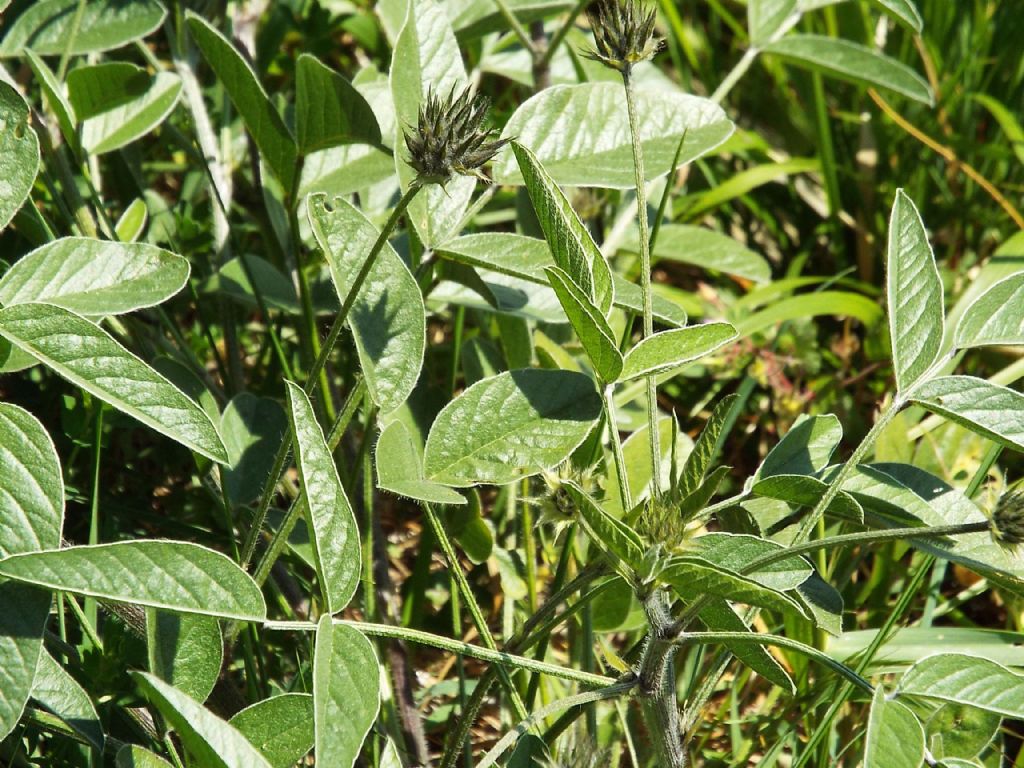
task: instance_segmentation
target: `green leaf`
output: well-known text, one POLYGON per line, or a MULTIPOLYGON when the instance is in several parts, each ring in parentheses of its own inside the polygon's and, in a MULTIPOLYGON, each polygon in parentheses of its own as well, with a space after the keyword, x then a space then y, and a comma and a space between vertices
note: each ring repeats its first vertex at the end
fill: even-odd
POLYGON ((116 768, 171 768, 171 764, 156 754, 140 746, 132 744, 125 744, 118 750, 115 760, 116 768))
POLYGON ((923 22, 920 13, 912 0, 871 0, 871 3, 899 21, 919 35, 923 28, 923 22))
POLYGON ((77 122, 82 122, 129 102, 141 96, 147 91, 151 81, 149 74, 142 68, 134 64, 120 61, 109 61, 93 65, 80 66, 70 71, 66 79, 68 97, 77 122))
MULTIPOLYGON (((973 656, 983 657, 1007 666, 1013 666, 1019 663, 1020 646, 1024 641, 1024 634, 1012 631, 979 629, 974 627, 961 627, 941 626, 921 627, 903 627, 885 641, 882 651, 874 658, 870 671, 883 667, 889 669, 895 666, 907 666, 939 652, 953 651, 973 656)), ((878 630, 858 630, 845 633, 828 643, 828 654, 840 661, 846 661, 863 652, 876 638, 878 630)))
POLYGON ((195 758, 198 765, 211 768, 271 768, 270 764, 250 742, 234 727, 205 708, 199 703, 153 675, 141 672, 132 672, 132 676, 142 691, 174 730, 187 751, 195 758))
POLYGON ((751 45, 759 47, 770 41, 789 20, 794 15, 799 16, 797 0, 751 0, 748 4, 748 27, 751 45))
POLYGON ((229 458, 228 465, 221 470, 221 477, 225 492, 234 505, 246 504, 257 498, 272 468, 275 456, 288 426, 287 418, 280 404, 274 399, 257 396, 243 392, 231 399, 221 417, 220 429, 229 458))
MULTIPOLYGON (((765 258, 751 250, 733 238, 707 228, 680 224, 666 224, 660 228, 652 255, 654 261, 669 261, 693 265, 707 270, 734 275, 759 283, 769 283, 771 276, 771 267, 765 258)), ((638 241, 632 240, 629 244, 629 250, 638 253, 638 241)))
MULTIPOLYGON (((507 30, 508 22, 494 3, 482 3, 475 0, 447 0, 445 7, 461 40, 472 39, 491 32, 507 30)), ((505 5, 524 24, 541 19, 548 18, 574 8, 574 3, 569 0, 505 0, 505 5)))
POLYGON ((764 586, 781 591, 794 589, 806 581, 813 572, 812 567, 801 557, 796 556, 764 566, 753 572, 746 573, 748 564, 765 555, 774 555, 785 548, 780 544, 751 535, 726 533, 709 533, 690 540, 682 545, 683 553, 707 560, 737 573, 743 572, 764 586))
POLYGON ((689 519, 696 515, 704 509, 717 492, 720 484, 732 468, 728 466, 719 466, 714 470, 699 484, 697 488, 683 498, 678 509, 682 519, 689 519))
POLYGON ((151 672, 195 700, 202 702, 210 695, 220 675, 224 652, 223 641, 218 620, 210 616, 171 613, 164 611, 151 611, 147 616, 148 647, 151 672))
POLYGON ((724 428, 732 408, 739 396, 734 393, 724 397, 716 404, 715 408, 700 434, 684 464, 676 491, 684 498, 697 490, 703 479, 718 448, 724 428))
POLYGON ((794 596, 811 615, 817 627, 837 638, 843 635, 842 620, 844 604, 841 594, 833 587, 822 579, 817 573, 813 574, 795 590, 794 596))
POLYGON ((584 375, 568 371, 525 369, 502 373, 474 384, 442 409, 431 427, 425 450, 425 473, 428 478, 447 485, 466 486, 482 483, 506 484, 556 466, 570 456, 592 430, 601 412, 601 401, 592 381, 584 375))
POLYGON ((316 734, 316 753, 318 762, 338 768, 351 768, 359 754, 366 735, 376 719, 379 706, 379 666, 371 643, 356 629, 342 624, 332 624, 331 617, 323 614, 317 626, 313 666, 314 719, 316 734))
POLYGON ((479 493, 474 489, 468 489, 469 502, 456 506, 449 506, 445 511, 445 526, 450 534, 464 551, 469 560, 475 564, 487 562, 494 550, 494 535, 492 529, 482 515, 482 509, 479 493))
POLYGON ((906 392, 933 364, 942 345, 944 324, 943 288, 923 223, 914 204, 902 190, 898 189, 890 218, 887 263, 887 301, 897 387, 900 392, 906 392))
POLYGON ((25 49, 24 54, 46 98, 47 103, 57 119, 63 139, 76 151, 80 144, 76 129, 76 119, 72 108, 65 94, 64 85, 58 81, 54 73, 38 55, 30 49, 25 49))
POLYGON ((814 475, 825 469, 842 438, 843 430, 838 418, 831 414, 821 416, 803 417, 798 419, 786 434, 769 452, 754 476, 755 480, 777 475, 814 475))
POLYGON ((1024 345, 1024 272, 1019 272, 1003 279, 992 286, 966 310, 956 329, 955 345, 958 349, 991 345, 1024 345))
POLYGON ((773 182, 787 182, 790 175, 819 172, 822 167, 818 158, 793 157, 783 161, 765 163, 751 167, 730 176, 721 183, 709 190, 688 196, 681 201, 687 218, 694 219, 704 213, 742 196, 761 186, 773 182))
MULTIPOLYGON (((623 454, 629 486, 634 505, 649 496, 651 488, 652 466, 648 425, 645 418, 642 426, 634 431, 623 443, 623 454)), ((673 418, 660 418, 658 424, 661 460, 661 488, 672 488, 677 480, 672 476, 674 455, 677 472, 693 448, 693 444, 689 437, 678 429, 673 418)), ((622 510, 617 490, 611 490, 604 502, 605 507, 615 516, 620 516, 632 510, 622 510)), ((618 476, 614 462, 609 462, 607 488, 618 489, 618 476)))
MULTIPOLYGON (((0 557, 59 546, 64 510, 64 487, 59 459, 49 435, 35 417, 16 405, 0 402, 0 521, 0 557)), ((48 593, 11 582, 0 582, 0 693, 0 739, 6 737, 17 724, 31 691, 36 664, 42 649, 43 633, 52 600, 48 593)))
POLYGON ((107 153, 121 148, 147 134, 163 122, 175 107, 182 89, 182 80, 176 73, 160 71, 156 74, 143 94, 136 98, 114 107, 84 121, 81 128, 81 142, 84 149, 95 155, 107 153))
POLYGON ((149 540, 134 540, 108 544, 82 546, 12 555, 0 561, 0 576, 47 589, 65 591, 92 597, 153 607, 167 610, 207 615, 244 621, 262 621, 266 615, 266 608, 261 592, 252 579, 225 555, 192 543, 149 540))
POLYGON ((897 691, 899 695, 961 704, 975 707, 1007 717, 1018 718, 1024 717, 1024 677, 997 663, 987 659, 961 654, 946 653, 930 656, 913 665, 899 681, 897 691))
POLYGON ((299 153, 305 154, 332 146, 358 142, 372 144, 381 144, 381 131, 370 105, 348 80, 321 63, 316 57, 309 54, 301 54, 296 61, 296 134, 299 153))
MULTIPOLYGON (((519 143, 533 152, 556 183, 565 185, 628 189, 635 185, 630 128, 622 83, 592 82, 576 85, 556 85, 541 91, 521 105, 508 120, 502 132, 502 138, 516 138, 519 143)), ((671 171, 681 136, 685 139, 678 161, 680 167, 715 149, 732 134, 734 127, 720 107, 707 99, 671 91, 637 89, 634 94, 647 179, 655 179, 671 171)), ((494 166, 495 181, 500 184, 523 184, 523 179, 512 153, 506 150, 499 154, 494 166)))
POLYGON ((933 756, 941 758, 953 757, 972 758, 980 754, 992 741, 999 731, 1002 719, 999 715, 969 706, 956 704, 944 704, 925 722, 925 736, 929 749, 933 756))
POLYGON ((15 405, 0 402, 0 521, 0 559, 9 555, 59 547, 64 514, 64 488, 60 462, 52 440, 40 422, 28 412, 15 405))
POLYGON ((143 243, 121 243, 82 237, 65 237, 41 246, 20 259, 0 280, 0 304, 7 306, 35 302, 46 302, 85 316, 117 315, 160 304, 179 292, 187 282, 191 268, 187 260, 166 250, 143 243))
POLYGON ((858 84, 877 87, 895 92, 931 106, 933 102, 933 96, 927 82, 913 70, 900 62, 862 45, 839 38, 802 34, 786 36, 766 46, 763 52, 777 55, 795 64, 858 84))
MULTIPOLYGON (((396 118, 395 160, 402 187, 407 189, 417 173, 406 162, 404 132, 417 127, 419 107, 429 89, 446 96, 454 87, 457 91, 467 84, 467 75, 458 44, 443 6, 430 0, 417 0, 407 4, 407 14, 401 31, 395 43, 390 71, 390 83, 396 118)), ((477 182, 473 177, 456 176, 443 187, 432 184, 419 193, 409 206, 408 215, 425 246, 432 247, 447 240, 454 235, 465 214, 477 182)))
POLYGON ((228 39, 204 19, 189 11, 186 16, 190 33, 238 111, 258 148, 262 159, 275 174, 288 194, 294 189, 297 153, 295 142, 285 123, 265 92, 253 70, 228 39))
MULTIPOLYGON (((788 474, 775 474, 757 480, 751 487, 751 492, 759 496, 781 500, 793 505, 813 508, 828 490, 828 485, 812 475, 788 474)), ((856 500, 845 491, 839 491, 835 499, 830 503, 828 511, 848 519, 862 522, 864 518, 864 511, 856 500)))
MULTIPOLYGON (((495 232, 465 235, 437 246, 438 256, 463 264, 492 271, 544 285, 548 283, 544 270, 548 267, 555 265, 551 249, 544 240, 511 233, 500 233, 495 232)), ((613 305, 640 314, 642 310, 642 295, 639 287, 612 272, 613 296, 613 305)), ((653 296, 654 319, 671 326, 685 326, 686 314, 679 307, 659 296, 653 296)))
MULTIPOLYGON (((764 646, 750 643, 727 643, 723 644, 744 664, 773 684, 792 694, 796 692, 793 680, 782 666, 764 646)), ((699 619, 709 631, 748 632, 752 631, 727 601, 720 598, 712 598, 699 614, 699 619)))
POLYGON ((667 373, 711 353, 737 338, 736 330, 731 324, 723 322, 714 322, 664 331, 644 339, 627 352, 620 379, 626 381, 667 373))
POLYGON ((611 383, 617 380, 623 366, 623 359, 619 351, 611 329, 605 317, 586 294, 575 284, 566 272, 557 267, 549 267, 545 270, 552 288, 556 294, 599 378, 606 383, 611 383))
POLYGON ((595 545, 602 551, 609 552, 616 558, 626 563, 631 568, 637 568, 643 563, 645 548, 639 536, 623 522, 614 518, 606 512, 578 485, 570 481, 565 481, 563 486, 575 505, 585 529, 595 545))
POLYGON ((158 0, 133 0, 129 3, 119 0, 92 0, 85 4, 80 19, 76 18, 79 0, 43 0, 32 5, 16 19, 0 46, 0 57, 20 55, 29 47, 39 56, 72 55, 101 52, 121 47, 130 42, 144 38, 159 28, 167 13, 158 0))
POLYGON ((313 748, 315 737, 313 695, 299 693, 287 693, 269 698, 251 705, 234 715, 229 722, 258 749, 274 768, 290 768, 300 761, 313 748))
POLYGON ((295 455, 313 539, 317 573, 327 612, 332 614, 345 608, 358 586, 361 569, 361 557, 359 533, 351 506, 340 481, 332 453, 316 420, 311 403, 302 388, 286 380, 295 455))
POLYGON ((606 315, 614 300, 614 285, 611 271, 606 260, 571 204, 554 180, 532 152, 517 141, 512 141, 511 147, 523 175, 528 193, 556 265, 563 270, 585 295, 591 298, 601 312, 606 315))
POLYGON ((53 597, 49 593, 13 582, 0 582, 0 605, 4 606, 0 614, 0 739, 6 738, 17 725, 31 692, 37 663, 43 648, 43 636, 53 597))
POLYGON ((0 335, 79 387, 162 434, 219 463, 227 463, 227 452, 215 427, 207 414, 193 401, 152 368, 123 347, 102 329, 70 311, 47 304, 21 304, 0 309, 0 335))
POLYGON ((428 480, 424 477, 422 447, 417 447, 410 432, 401 421, 395 420, 388 424, 382 431, 376 445, 375 456, 379 488, 412 499, 446 505, 466 505, 466 499, 459 493, 444 485, 428 480))
POLYGON ((144 199, 138 196, 125 209, 115 226, 116 239, 124 243, 130 243, 135 241, 142 235, 148 220, 148 210, 144 199))
MULTIPOLYGON (((425 311, 419 285, 404 262, 389 244, 385 244, 369 273, 350 312, 349 319, 361 365, 372 397, 384 414, 395 410, 408 398, 420 375, 426 342, 425 311)), ((315 237, 328 262, 338 295, 343 301, 379 233, 363 214, 342 198, 335 198, 328 204, 326 196, 318 194, 307 199, 308 217, 315 237)))
POLYGON ((7 83, 0 80, 0 123, 4 128, 0 133, 0 231, 5 228, 28 197, 36 178, 40 160, 38 139, 29 122, 29 108, 18 92, 7 83))
POLYGON ((41 705, 83 736, 98 750, 102 751, 104 747, 105 737, 97 712, 89 696, 72 676, 67 672, 44 650, 40 655, 36 668, 31 696, 41 705))
POLYGON ((925 753, 925 737, 923 727, 911 710, 898 700, 890 700, 881 686, 875 689, 871 706, 867 730, 865 750, 865 768, 920 768, 924 761, 925 753))
POLYGON ((978 102, 989 112, 999 125, 1011 145, 1018 160, 1024 164, 1024 128, 1015 112, 989 94, 981 93, 972 93, 969 98, 978 102))
POLYGON ((877 303, 863 295, 845 291, 819 291, 790 297, 774 303, 767 308, 737 321, 734 324, 740 336, 747 337, 772 327, 779 323, 795 319, 806 319, 818 316, 853 317, 869 327, 874 326, 881 317, 881 311, 877 303))
POLYGON ((993 384, 985 380, 968 376, 945 376, 925 381, 910 392, 910 400, 1004 446, 1024 451, 1024 395, 1008 388, 993 384))
POLYGON ((752 577, 740 575, 725 567, 698 557, 685 556, 673 558, 658 577, 670 586, 683 600, 695 600, 708 595, 804 617, 806 612, 799 604, 783 592, 764 586, 752 577))

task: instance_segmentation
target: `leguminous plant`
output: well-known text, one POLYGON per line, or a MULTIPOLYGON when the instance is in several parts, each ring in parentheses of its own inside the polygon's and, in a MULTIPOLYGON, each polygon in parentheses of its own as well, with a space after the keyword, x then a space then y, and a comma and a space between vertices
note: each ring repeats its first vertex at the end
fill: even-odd
POLYGON ((984 0, 278 0, 0 0, 0 765, 174 768, 650 767, 727 766, 1009 767, 1023 765, 1024 491, 1019 490, 1024 433, 1024 260, 1022 92, 1024 23, 1016 3, 984 0))

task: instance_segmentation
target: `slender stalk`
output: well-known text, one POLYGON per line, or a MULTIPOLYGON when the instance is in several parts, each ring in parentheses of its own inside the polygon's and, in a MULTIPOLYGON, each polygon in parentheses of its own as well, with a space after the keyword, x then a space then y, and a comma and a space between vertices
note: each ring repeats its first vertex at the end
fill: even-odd
MULTIPOLYGON (((582 671, 472 644, 428 632, 392 625, 340 619, 333 619, 334 624, 343 624, 354 628, 366 635, 416 643, 506 667, 544 674, 579 683, 594 688, 598 688, 614 684, 617 680, 607 676, 582 671)), ((292 631, 315 631, 317 623, 309 621, 268 621, 263 625, 266 630, 292 631)))
POLYGON ((504 0, 493 0, 499 11, 525 49, 532 54, 534 49, 533 42, 529 33, 512 11, 504 0))
MULTIPOLYGON (((634 164, 641 264, 641 286, 643 301, 643 337, 648 338, 653 335, 653 313, 652 300, 650 238, 647 213, 643 151, 639 133, 639 122, 636 110, 634 91, 629 67, 622 72, 630 129, 634 164)), ((660 482, 660 437, 657 420, 656 378, 652 375, 646 379, 647 409, 652 470, 652 499, 656 500, 661 494, 660 482)))
MULTIPOLYGON (((422 506, 431 529, 440 546, 463 599, 468 609, 482 641, 489 650, 497 652, 497 645, 481 609, 474 596, 467 580, 450 539, 440 520, 430 504, 424 502, 422 506)), ((526 710, 518 691, 504 667, 498 667, 498 673, 507 690, 517 717, 523 720, 526 716, 526 710)))
POLYGON ((613 387, 609 385, 604 391, 604 402, 605 418, 608 425, 620 496, 623 510, 629 512, 633 507, 633 502, 629 485, 621 438, 618 431, 613 393, 613 387))
POLYGON ((573 27, 577 18, 591 0, 580 0, 577 4, 570 12, 570 14, 562 26, 560 26, 542 53, 538 62, 538 66, 546 68, 550 66, 552 60, 557 50, 573 27))
MULTIPOLYGON (((350 286, 320 351, 307 377, 304 387, 307 396, 311 394, 338 338, 361 288, 378 257, 408 206, 423 187, 414 181, 400 199, 378 236, 358 273, 350 286)), ((261 495, 252 526, 249 531, 242 551, 241 564, 244 569, 250 562, 265 521, 268 510, 285 467, 291 439, 291 429, 289 425, 274 461, 273 468, 261 495)))
POLYGON ((739 80, 750 68, 760 51, 759 49, 751 47, 747 49, 739 61, 727 75, 712 94, 710 100, 719 105, 739 80))

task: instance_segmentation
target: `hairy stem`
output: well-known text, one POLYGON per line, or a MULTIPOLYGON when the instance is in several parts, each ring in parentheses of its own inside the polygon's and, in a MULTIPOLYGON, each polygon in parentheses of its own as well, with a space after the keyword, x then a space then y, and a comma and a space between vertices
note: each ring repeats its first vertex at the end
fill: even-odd
MULTIPOLYGON (((643 339, 653 335, 653 309, 652 304, 650 240, 646 201, 644 161, 633 87, 629 68, 622 73, 630 127, 635 176, 641 264, 641 281, 643 317, 643 339)), ((656 378, 651 376, 646 379, 647 409, 652 470, 652 498, 656 500, 660 495, 660 437, 657 420, 656 378)))
POLYGON ((621 438, 618 431, 613 393, 613 389, 610 385, 605 389, 604 397, 605 418, 608 425, 622 508, 627 512, 633 509, 633 502, 629 486, 627 470, 624 457, 621 438))

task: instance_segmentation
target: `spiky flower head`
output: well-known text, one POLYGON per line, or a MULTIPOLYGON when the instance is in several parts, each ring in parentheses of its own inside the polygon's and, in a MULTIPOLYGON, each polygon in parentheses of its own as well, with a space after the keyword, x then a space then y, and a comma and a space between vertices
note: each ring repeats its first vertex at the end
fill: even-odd
POLYGON ((454 85, 448 96, 444 97, 431 89, 420 106, 417 128, 405 132, 405 141, 409 154, 409 164, 417 172, 420 183, 446 184, 455 174, 474 176, 486 180, 480 170, 510 139, 490 141, 491 132, 484 124, 490 104, 487 98, 473 95, 468 87, 457 94, 454 85))
POLYGON ((638 0, 598 0, 587 8, 587 15, 595 37, 596 49, 585 54, 590 58, 628 75, 634 64, 653 58, 661 46, 661 40, 654 35, 656 11, 652 9, 648 13, 638 0))
POLYGON ((1024 491, 1011 491, 1001 496, 992 515, 991 526, 991 533, 996 542, 1006 548, 1015 550, 1024 544, 1024 491))

